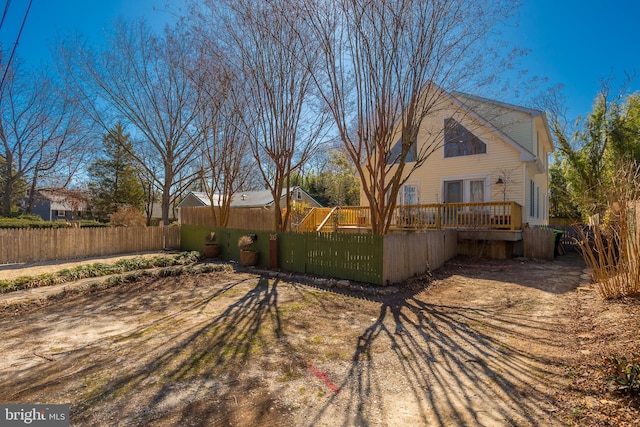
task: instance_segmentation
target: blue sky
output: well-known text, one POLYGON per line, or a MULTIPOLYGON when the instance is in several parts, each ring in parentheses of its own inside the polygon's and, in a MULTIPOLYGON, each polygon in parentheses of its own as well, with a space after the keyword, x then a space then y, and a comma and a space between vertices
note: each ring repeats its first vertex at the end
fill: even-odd
POLYGON ((523 47, 532 51, 521 61, 530 74, 548 78, 551 85, 562 84, 571 117, 587 114, 591 109, 593 100, 600 89, 602 79, 613 78, 612 88, 617 90, 625 80, 625 72, 631 74, 637 72, 638 76, 629 87, 630 91, 640 91, 640 46, 638 33, 640 22, 640 2, 633 0, 522 0, 518 16, 519 25, 510 29, 509 34, 523 47))
MULTIPOLYGON (((624 73, 639 73, 638 78, 630 85, 630 91, 640 90, 640 44, 638 34, 640 3, 632 0, 523 0, 516 19, 506 30, 510 40, 532 51, 520 61, 528 76, 547 77, 549 86, 563 84, 570 118, 587 114, 604 78, 614 78, 614 89, 624 81, 624 73)), ((132 17, 144 17, 152 24, 159 27, 170 15, 164 12, 166 0, 34 0, 18 49, 18 55, 33 66, 49 60, 49 48, 59 33, 79 33, 99 41, 110 21, 119 16, 132 17)), ((12 0, 6 20, 0 31, 0 40, 6 48, 13 42, 29 0, 12 0)), ((0 4, 4 8, 6 0, 0 4)))

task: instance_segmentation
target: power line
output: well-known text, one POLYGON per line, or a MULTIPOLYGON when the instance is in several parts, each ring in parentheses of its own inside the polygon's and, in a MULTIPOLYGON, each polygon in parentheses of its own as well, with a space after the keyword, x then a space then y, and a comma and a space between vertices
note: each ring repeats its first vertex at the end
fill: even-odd
POLYGON ((0 22, 0 30, 2 27, 4 22, 10 6, 11 2, 11 0, 7 0, 5 6, 3 13, 2 18, 0 22))
MULTIPOLYGON (((26 23, 27 18, 29 14, 32 3, 32 0, 30 0, 26 11, 13 47, 8 61, 5 68, 2 79, 0 82, 0 94, 4 88, 4 83, 9 69, 14 56, 17 49, 22 32, 26 23)), ((1 22, 3 23, 9 7, 10 1, 11 0, 7 0, 3 14, 2 20, 1 22)))

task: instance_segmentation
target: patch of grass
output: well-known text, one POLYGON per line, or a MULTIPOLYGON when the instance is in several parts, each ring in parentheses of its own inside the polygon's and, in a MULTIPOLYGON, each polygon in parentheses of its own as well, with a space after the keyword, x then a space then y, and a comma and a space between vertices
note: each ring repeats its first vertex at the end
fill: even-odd
POLYGON ((306 308, 307 304, 300 302, 295 302, 293 303, 285 304, 280 307, 280 311, 283 313, 296 313, 301 311, 306 308))
POLYGON ((151 334, 161 331, 164 327, 160 325, 153 325, 146 328, 130 333, 126 335, 121 335, 113 342, 120 343, 139 338, 147 334, 151 334))
POLYGON ((315 336, 306 338, 306 342, 309 344, 318 345, 320 345, 324 343, 324 336, 319 335, 315 335, 315 336))
POLYGON ((339 352, 335 351, 331 351, 326 354, 326 360, 331 361, 338 361, 345 360, 345 358, 343 354, 339 352))
POLYGON ((22 289, 54 285, 89 278, 99 277, 136 271, 135 273, 114 279, 107 284, 117 284, 135 281, 149 274, 137 270, 148 270, 154 268, 163 267, 156 277, 169 277, 184 274, 198 274, 219 271, 231 270, 230 266, 217 264, 197 265, 199 253, 195 251, 169 256, 157 256, 150 258, 138 257, 119 260, 112 264, 100 263, 89 264, 61 270, 54 274, 43 274, 36 276, 22 276, 12 280, 0 280, 0 293, 4 293, 22 289))
POLYGON ((280 382, 285 382, 297 379, 302 377, 303 373, 291 362, 285 364, 283 371, 283 375, 276 379, 280 382))

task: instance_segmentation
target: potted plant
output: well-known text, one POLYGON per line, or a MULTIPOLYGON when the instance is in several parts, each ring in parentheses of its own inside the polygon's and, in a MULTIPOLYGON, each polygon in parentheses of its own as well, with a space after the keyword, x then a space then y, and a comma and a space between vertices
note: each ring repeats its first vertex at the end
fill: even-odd
POLYGON ((219 245, 216 241, 216 234, 213 230, 212 232, 208 233, 205 239, 205 243, 203 247, 203 257, 209 259, 218 258, 220 254, 220 249, 219 245))
POLYGON ((257 265, 259 256, 259 251, 251 249, 251 246, 258 237, 254 234, 248 234, 240 237, 238 241, 238 246, 240 249, 240 261, 243 266, 253 266, 257 265))

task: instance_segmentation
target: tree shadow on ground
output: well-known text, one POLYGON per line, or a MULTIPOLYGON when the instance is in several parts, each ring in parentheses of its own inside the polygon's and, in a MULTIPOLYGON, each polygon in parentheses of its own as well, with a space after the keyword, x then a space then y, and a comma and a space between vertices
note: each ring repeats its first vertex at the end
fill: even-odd
MULTIPOLYGON (((23 402, 38 394, 68 391, 68 382, 79 378, 83 384, 73 400, 71 419, 74 424, 121 423, 123 414, 136 415, 127 421, 126 425, 147 424, 159 416, 154 408, 163 407, 162 415, 171 414, 171 421, 164 420, 165 425, 212 425, 249 424, 262 425, 278 424, 269 410, 274 405, 271 398, 263 398, 261 403, 250 397, 254 387, 251 381, 243 383, 241 389, 235 386, 246 362, 257 353, 268 356, 273 349, 265 347, 273 338, 264 336, 267 330, 277 342, 284 342, 278 303, 278 282, 252 278, 227 283, 202 297, 202 293, 191 289, 193 303, 173 310, 170 298, 156 298, 153 294, 155 280, 130 286, 127 293, 146 292, 135 300, 142 311, 149 310, 161 315, 118 336, 110 337, 111 343, 98 342, 74 349, 54 358, 48 358, 49 362, 16 370, 7 375, 0 396, 4 401, 23 402), (223 312, 190 321, 189 317, 207 312, 209 302, 233 294, 229 304, 223 312), (95 407, 108 405, 114 418, 110 420, 98 420, 94 418, 95 407), (252 406, 251 417, 247 417, 241 410, 248 405, 252 406), (158 333, 164 337, 163 346, 156 346, 158 333), (216 394, 215 401, 204 402, 216 394), (144 396, 137 401, 135 395, 144 396), (134 407, 142 402, 144 407, 134 407)), ((88 313, 120 310, 128 295, 113 293, 100 297, 100 308, 89 308, 88 313)), ((64 313, 53 308, 53 317, 59 316, 59 323, 79 322, 83 320, 65 318, 64 313)), ((46 333, 44 324, 31 332, 35 335, 46 333)))
POLYGON ((434 273, 438 279, 446 279, 456 275, 472 279, 489 280, 512 283, 554 294, 565 294, 575 289, 577 279, 582 275, 586 265, 582 257, 577 253, 569 253, 559 256, 552 261, 522 258, 513 258, 502 260, 479 259, 463 256, 455 257, 434 273))
MULTIPOLYGON (((336 292, 252 276, 207 284, 205 275, 201 285, 183 286, 178 278, 156 279, 128 286, 125 290, 81 298, 76 304, 86 304, 85 317, 108 313, 116 320, 121 312, 135 310, 141 320, 119 335, 64 352, 49 363, 35 364, 1 376, 0 400, 16 403, 44 393, 48 396, 62 395, 71 400, 73 424, 180 425, 291 425, 293 418, 273 391, 292 387, 296 379, 318 384, 308 367, 321 365, 340 392, 329 393, 319 403, 295 408, 310 425, 384 425, 390 421, 398 425, 552 425, 561 423, 554 409, 554 391, 563 388, 562 363, 549 355, 563 346, 561 312, 535 313, 498 304, 478 306, 471 300, 444 302, 433 299, 429 291, 405 292, 383 298, 336 292), (329 333, 345 310, 355 312, 349 340, 341 345, 349 356, 331 362, 299 335, 329 333), (96 418, 106 408, 114 416, 110 421, 96 418), (163 286, 175 291, 162 293, 163 286), (255 375, 246 372, 250 365, 255 375), (127 415, 127 423, 118 418, 127 415)), ((51 309, 52 319, 70 328, 83 317, 68 319, 63 306, 51 309)), ((55 322, 34 327, 34 337, 56 327, 55 322)), ((24 326, 39 314, 19 319, 24 326)))
MULTIPOLYGON (((335 425, 369 425, 372 420, 393 414, 395 404, 384 399, 385 387, 405 384, 405 393, 396 397, 401 401, 413 401, 419 409, 419 419, 412 418, 407 420, 425 425, 521 425, 562 424, 554 416, 554 395, 537 386, 543 381, 546 387, 561 387, 563 379, 558 376, 558 361, 529 353, 525 348, 513 348, 510 343, 515 339, 527 341, 538 340, 539 330, 561 332, 554 318, 533 319, 525 315, 504 315, 493 310, 431 305, 414 296, 405 299, 390 298, 381 304, 378 318, 358 337, 348 375, 338 384, 342 393, 333 395, 314 416, 311 425, 325 417, 330 407, 340 399, 348 399, 348 407, 342 419, 336 421, 335 425), (389 348, 393 355, 392 366, 383 366, 377 361, 381 345, 389 348), (392 381, 384 378, 384 372, 403 377, 392 381)), ((543 342, 542 345, 561 345, 559 340, 553 343, 543 342)))

